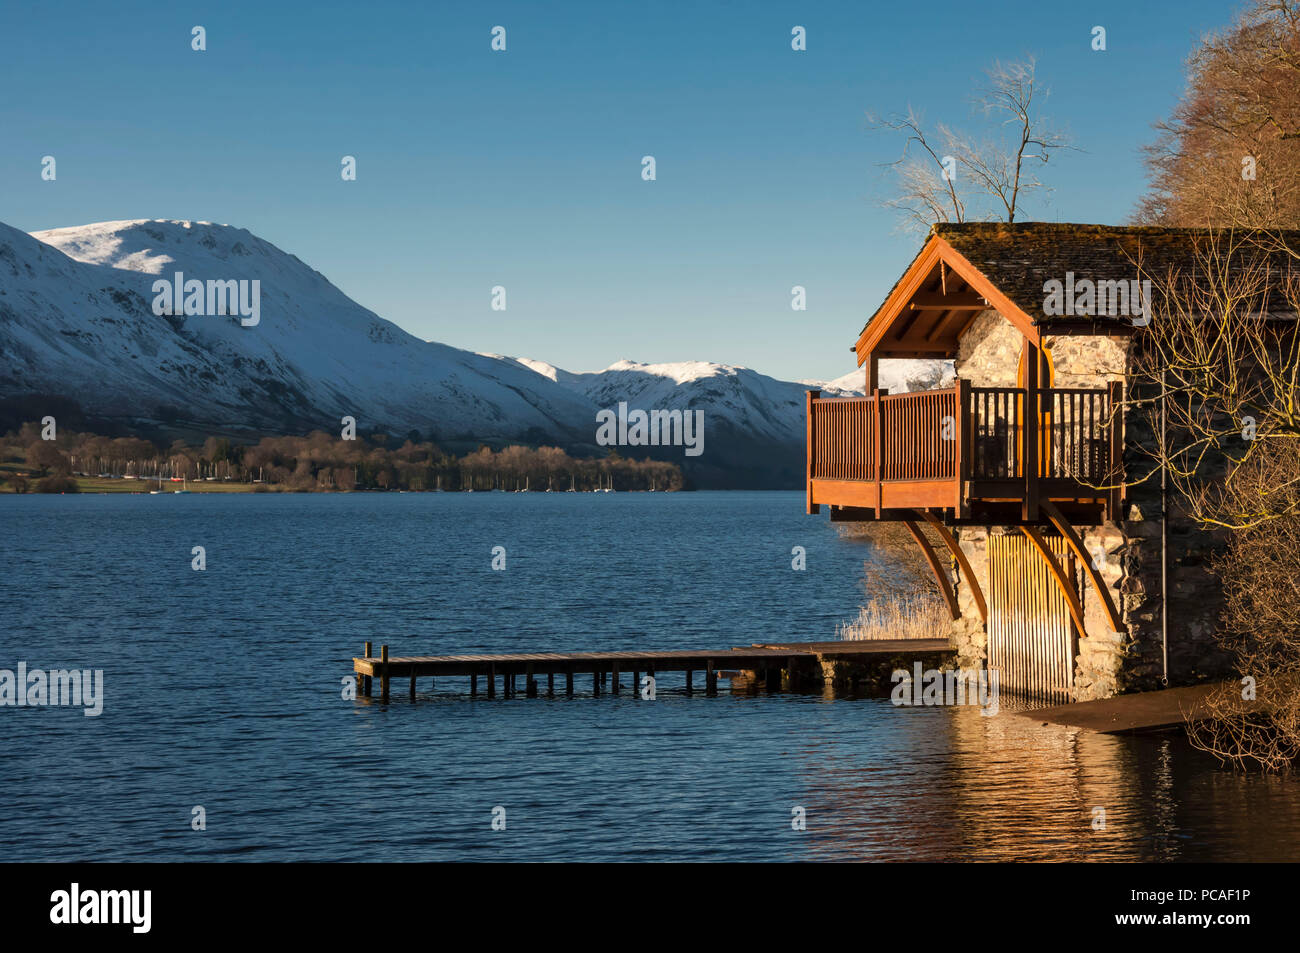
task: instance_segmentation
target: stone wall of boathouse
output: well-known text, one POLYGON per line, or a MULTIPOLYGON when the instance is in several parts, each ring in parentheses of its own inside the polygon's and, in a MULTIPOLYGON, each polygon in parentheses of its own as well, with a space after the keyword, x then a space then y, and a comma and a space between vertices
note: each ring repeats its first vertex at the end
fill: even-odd
MULTIPOLYGON (((1161 546, 1159 489, 1149 481, 1127 488, 1122 521, 1076 528, 1124 622, 1121 632, 1111 631, 1102 603, 1080 566, 1075 566, 1075 590, 1080 598, 1086 628, 1078 640, 1073 676, 1075 700, 1087 700, 1160 687, 1164 668, 1161 628, 1161 546)), ((1222 602, 1208 565, 1219 540, 1174 519, 1169 532, 1169 683, 1186 684, 1226 673, 1226 660, 1213 639, 1222 602)), ((955 373, 976 386, 1015 386, 1024 337, 995 310, 980 313, 960 341, 955 373)), ((1044 340, 1054 367, 1054 387, 1104 387, 1110 381, 1124 381, 1128 370, 1128 341, 1122 337, 1094 336, 1058 336, 1044 340)), ((969 583, 954 565, 955 590, 961 615, 951 629, 960 665, 974 666, 987 662, 988 637, 969 583)), ((989 536, 1020 532, 1015 526, 974 526, 955 528, 955 535, 988 599, 989 536)), ((1144 473, 1141 446, 1152 437, 1132 413, 1125 439, 1127 473, 1144 473)))

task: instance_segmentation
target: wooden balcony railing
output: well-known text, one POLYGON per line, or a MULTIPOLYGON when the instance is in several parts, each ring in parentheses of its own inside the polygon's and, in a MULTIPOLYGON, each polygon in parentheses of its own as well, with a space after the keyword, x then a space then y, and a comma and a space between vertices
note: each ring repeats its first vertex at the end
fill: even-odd
POLYGON ((952 479, 955 473, 957 424, 956 415, 956 389, 880 397, 878 415, 876 397, 818 398, 812 401, 815 456, 812 476, 838 480, 874 480, 952 479), (882 473, 876 474, 876 459, 879 452, 882 473), (880 440, 875 439, 879 426, 880 440))
POLYGON ((1034 498, 1040 483, 1048 498, 1061 491, 1107 501, 1109 513, 1118 505, 1118 493, 1110 486, 1119 480, 1121 444, 1119 418, 1120 384, 1103 389, 1040 389, 1036 395, 1038 414, 1028 414, 1026 389, 1005 387, 977 388, 960 379, 953 388, 926 392, 846 398, 821 398, 816 391, 808 395, 808 500, 810 509, 820 501, 846 506, 950 507, 963 511, 982 494, 1001 500, 1034 498), (1026 450, 1025 420, 1035 418, 1038 423, 1026 450), (1027 453, 1036 463, 1026 467, 1027 453))
POLYGON ((923 392, 881 397, 880 406, 882 429, 882 479, 887 481, 952 479, 955 475, 959 429, 957 421, 957 389, 923 392))
MULTIPOLYGON (((1038 453, 1037 476, 1043 479, 1067 479, 1095 485, 1103 485, 1110 475, 1110 423, 1111 401, 1108 389, 1052 389, 1039 390, 1040 412, 1036 444, 1038 453)), ((1025 391, 1017 388, 971 388, 972 461, 971 470, 973 479, 1021 479, 1025 473, 1023 432, 1025 391)))
MULTIPOLYGON (((1103 485, 1110 479, 1115 461, 1111 457, 1111 414, 1113 406, 1109 391, 1105 389, 1083 390, 1045 389, 1041 393, 1041 435, 1038 444, 1042 451, 1039 473, 1044 479, 1068 479, 1091 485, 1103 485)), ((1117 443, 1113 449, 1121 449, 1117 443)))
POLYGON ((971 425, 967 432, 971 445, 971 473, 973 478, 986 479, 1014 479, 1023 475, 1019 459, 1024 394, 1021 388, 971 388, 971 413, 969 418, 971 425))
POLYGON ((814 456, 810 476, 838 480, 875 480, 875 445, 876 423, 874 398, 868 397, 850 397, 846 398, 819 398, 811 401, 814 456))

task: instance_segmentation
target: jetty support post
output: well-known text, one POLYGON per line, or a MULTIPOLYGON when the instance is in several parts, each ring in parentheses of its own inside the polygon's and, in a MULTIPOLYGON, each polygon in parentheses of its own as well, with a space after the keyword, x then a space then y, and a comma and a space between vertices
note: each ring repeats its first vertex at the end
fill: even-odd
POLYGON ((478 677, 477 673, 472 673, 470 677, 470 691, 471 697, 476 697, 478 688, 478 677))
POLYGON ((612 662, 611 685, 611 693, 617 696, 620 692, 619 665, 617 660, 612 662))
POLYGON ((574 683, 572 665, 566 667, 566 694, 568 697, 572 697, 574 693, 574 683))
POLYGON ((714 659, 708 659, 706 663, 706 694, 712 696, 717 694, 717 675, 714 666, 714 659))
POLYGON ((688 667, 685 673, 685 689, 687 694, 689 695, 693 693, 693 671, 688 667))
MULTIPOLYGON (((359 686, 363 690, 363 694, 367 697, 370 697, 372 693, 372 679, 370 675, 362 676, 363 680, 363 684, 359 686)), ((364 643, 364 657, 368 659, 372 656, 372 643, 368 641, 364 643)))
POLYGON ((548 671, 547 676, 548 687, 547 690, 547 697, 554 697, 554 671, 548 671))
POLYGON ((491 663, 489 666, 487 689, 487 697, 490 699, 495 699, 496 679, 495 663, 491 663))
POLYGON ((534 667, 533 663, 529 662, 526 667, 526 697, 537 697, 537 686, 534 674, 534 667))
POLYGON ((388 703, 390 695, 390 681, 388 668, 389 648, 387 644, 381 644, 381 700, 388 703))

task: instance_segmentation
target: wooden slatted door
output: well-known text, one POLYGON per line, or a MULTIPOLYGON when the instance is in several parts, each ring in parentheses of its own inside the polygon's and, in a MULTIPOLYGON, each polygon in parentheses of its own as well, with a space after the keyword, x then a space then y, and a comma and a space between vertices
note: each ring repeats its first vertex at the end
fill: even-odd
MULTIPOLYGON (((988 666, 999 673, 999 690, 1036 699, 1065 702, 1071 699, 1077 639, 1067 602, 1040 556, 1026 537, 1019 535, 990 535, 988 539, 989 579, 988 666)), ((1072 555, 1061 537, 1046 537, 1046 543, 1071 580, 1077 579, 1072 555)))

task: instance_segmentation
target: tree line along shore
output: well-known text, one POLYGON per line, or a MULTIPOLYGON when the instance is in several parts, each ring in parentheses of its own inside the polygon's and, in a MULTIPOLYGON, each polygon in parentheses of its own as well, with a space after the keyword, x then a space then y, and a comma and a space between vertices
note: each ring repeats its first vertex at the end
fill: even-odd
POLYGON ((211 436, 198 446, 178 439, 166 448, 138 436, 109 437, 87 432, 58 431, 54 439, 43 439, 42 425, 31 421, 0 438, 0 493, 141 492, 183 489, 202 492, 477 491, 589 492, 594 491, 676 491, 685 487, 681 468, 670 462, 625 457, 613 450, 601 458, 575 458, 559 447, 510 445, 495 451, 485 445, 460 457, 446 452, 430 441, 397 440, 382 432, 345 439, 319 431, 303 436, 265 437, 249 444, 211 436))

